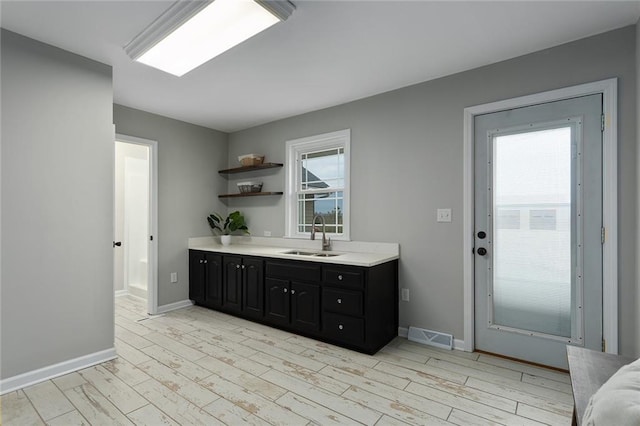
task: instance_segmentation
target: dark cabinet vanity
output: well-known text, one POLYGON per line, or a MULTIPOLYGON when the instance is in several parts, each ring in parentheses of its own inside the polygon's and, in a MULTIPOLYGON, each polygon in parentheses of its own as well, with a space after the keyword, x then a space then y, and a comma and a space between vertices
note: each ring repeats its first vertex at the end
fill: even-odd
POLYGON ((331 263, 249 256, 231 255, 207 251, 189 250, 190 276, 189 287, 190 297, 196 304, 362 352, 373 354, 398 335, 398 261, 394 260, 370 267, 352 266, 331 263))

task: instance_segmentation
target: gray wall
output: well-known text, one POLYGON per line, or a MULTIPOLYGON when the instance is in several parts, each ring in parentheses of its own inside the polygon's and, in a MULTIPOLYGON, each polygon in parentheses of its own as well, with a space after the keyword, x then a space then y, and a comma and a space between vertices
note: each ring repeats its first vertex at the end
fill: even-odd
POLYGON ((160 306, 188 299, 188 259, 187 246, 188 238, 211 235, 206 219, 207 215, 214 211, 226 211, 226 206, 218 201, 217 195, 226 191, 226 180, 218 174, 218 170, 227 168, 227 134, 217 131, 118 105, 113 105, 114 121, 117 133, 158 141, 158 302, 160 306), (170 283, 170 272, 178 272, 178 283, 170 283))
MULTIPOLYGON (((635 26, 625 28, 492 65, 397 90, 347 104, 271 123, 231 134, 229 140, 229 164, 237 164, 236 155, 252 152, 265 153, 268 161, 284 161, 286 140, 348 128, 352 130, 351 176, 352 180, 352 240, 397 242, 401 244, 400 286, 411 289, 411 302, 400 302, 400 326, 412 325, 450 333, 463 340, 462 226, 463 186, 463 108, 471 106, 613 77, 619 77, 619 209, 620 349, 623 354, 635 354, 638 317, 635 313, 636 252, 635 247, 637 182, 636 177, 636 113, 635 26), (453 208, 453 223, 435 223, 436 211, 440 206, 453 208)), ((254 235, 263 235, 264 230, 272 230, 274 237, 284 234, 284 198, 264 200, 249 200, 236 203, 246 215, 254 235)), ((284 188, 284 170, 264 178, 266 191, 284 188)))
MULTIPOLYGON (((636 110, 636 120, 637 156, 638 154, 636 164, 640 164, 640 19, 635 27, 636 29, 636 110)), ((636 233, 638 237, 636 241, 636 251, 640 245, 640 167, 637 171, 637 195, 638 193, 636 212, 636 233)), ((636 327, 636 355, 640 355, 640 327, 636 327)), ((640 312, 640 289, 636 285, 635 301, 636 299, 636 312, 640 312)), ((637 253, 636 269, 636 283, 640 278, 640 253, 637 253)))
POLYGON ((22 373, 114 347, 112 238, 113 218, 113 172, 112 80, 110 67, 15 34, 2 29, 1 40, 2 139, 1 182, 2 219, 1 360, 1 377, 5 379, 22 373))

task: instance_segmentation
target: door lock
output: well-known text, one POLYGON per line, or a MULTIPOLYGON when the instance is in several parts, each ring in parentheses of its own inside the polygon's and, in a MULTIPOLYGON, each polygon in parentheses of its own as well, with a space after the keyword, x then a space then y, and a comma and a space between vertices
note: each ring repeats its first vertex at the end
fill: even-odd
POLYGON ((477 249, 477 254, 481 256, 483 256, 487 254, 487 250, 485 248, 481 247, 477 249))
POLYGON ((485 239, 486 237, 486 232, 482 231, 481 231, 477 233, 477 237, 480 239, 485 239))
POLYGON ((122 245, 122 241, 121 243, 120 241, 116 242, 114 240, 113 245, 114 249, 116 246, 119 247, 122 245))

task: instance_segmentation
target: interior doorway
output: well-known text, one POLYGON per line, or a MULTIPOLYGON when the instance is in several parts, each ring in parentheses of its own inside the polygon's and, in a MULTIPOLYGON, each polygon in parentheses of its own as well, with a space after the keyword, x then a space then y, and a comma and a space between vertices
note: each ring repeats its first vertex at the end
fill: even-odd
POLYGON ((114 290, 116 296, 132 296, 146 301, 148 314, 155 314, 157 310, 157 281, 156 276, 157 252, 156 248, 157 230, 156 219, 157 215, 156 190, 156 142, 117 134, 114 149, 114 266, 114 290))

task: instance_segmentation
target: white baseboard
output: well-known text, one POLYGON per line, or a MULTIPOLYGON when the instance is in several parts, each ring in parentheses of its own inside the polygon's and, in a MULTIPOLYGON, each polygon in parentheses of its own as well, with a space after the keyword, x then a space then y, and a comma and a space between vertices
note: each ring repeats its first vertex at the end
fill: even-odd
MULTIPOLYGON (((453 339, 453 349, 456 350, 464 351, 465 349, 464 344, 464 340, 457 339, 453 339)), ((398 336, 401 337, 407 338, 408 336, 408 328, 406 327, 398 327, 398 336)))
POLYGON ((126 296, 128 295, 128 291, 124 289, 123 290, 119 290, 115 291, 115 297, 119 297, 126 296))
POLYGON ((182 301, 176 302, 169 304, 158 306, 157 310, 157 314, 160 314, 179 309, 191 306, 194 304, 191 300, 187 299, 182 301))
POLYGON ((116 348, 108 349, 65 361, 52 365, 4 379, 0 381, 0 395, 32 385, 82 369, 111 360, 117 358, 116 348))
POLYGON ((465 351, 465 344, 464 340, 458 339, 454 339, 453 342, 453 349, 463 351, 465 351))

